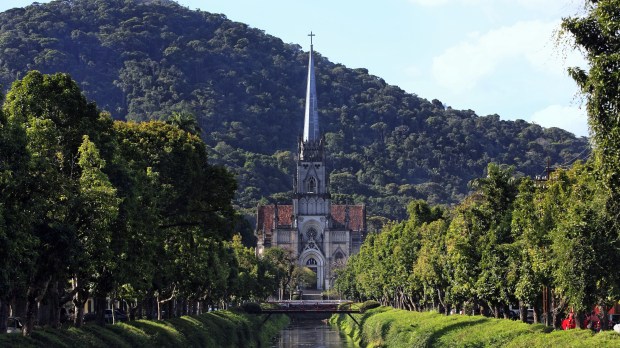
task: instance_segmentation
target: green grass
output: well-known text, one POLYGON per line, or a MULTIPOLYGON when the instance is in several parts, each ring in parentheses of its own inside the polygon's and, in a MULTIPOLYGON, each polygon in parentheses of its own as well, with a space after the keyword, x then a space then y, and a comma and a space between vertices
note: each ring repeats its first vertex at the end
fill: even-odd
POLYGON ((186 316, 163 321, 154 321, 140 320, 104 326, 86 325, 81 328, 35 330, 30 337, 23 337, 19 335, 0 335, 0 347, 32 348, 37 347, 53 348, 70 347, 99 347, 103 348, 112 347, 211 347, 215 348, 256 347, 265 346, 290 320, 284 315, 274 315, 261 326, 266 315, 255 315, 232 311, 218 311, 196 316, 186 316))
POLYGON ((434 312, 413 312, 382 307, 370 310, 363 314, 354 314, 354 318, 360 323, 361 328, 346 315, 333 315, 330 322, 351 337, 359 345, 365 347, 405 347, 409 348, 416 347, 525 347, 529 348, 542 347, 620 347, 620 335, 612 331, 607 331, 595 334, 588 330, 553 331, 542 325, 532 325, 516 321, 488 318, 480 316, 455 315, 447 316, 434 312))

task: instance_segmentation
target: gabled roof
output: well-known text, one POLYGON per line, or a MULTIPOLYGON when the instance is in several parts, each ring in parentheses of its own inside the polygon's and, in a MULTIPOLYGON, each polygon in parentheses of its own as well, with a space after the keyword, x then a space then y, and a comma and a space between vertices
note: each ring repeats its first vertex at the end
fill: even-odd
MULTIPOLYGON (((274 220, 276 205, 267 205, 265 206, 258 206, 257 213, 257 223, 256 230, 262 230, 266 232, 271 231, 274 227, 274 220)), ((293 205, 277 205, 278 213, 278 225, 292 225, 293 205)))
POLYGON ((348 226, 350 230, 366 230, 365 219, 365 205, 331 205, 331 214, 333 221, 341 225, 345 225, 346 211, 348 207, 349 222, 348 226))
MULTIPOLYGON (((349 222, 348 229, 356 231, 366 231, 365 205, 331 205, 331 216, 334 224, 344 226, 346 221, 346 212, 348 207, 349 222)), ((257 221, 256 230, 270 233, 274 227, 274 221, 276 205, 267 205, 265 206, 258 206, 257 211, 257 221)), ((292 226, 293 209, 293 205, 277 205, 278 215, 278 226, 284 226, 288 227, 292 226)))

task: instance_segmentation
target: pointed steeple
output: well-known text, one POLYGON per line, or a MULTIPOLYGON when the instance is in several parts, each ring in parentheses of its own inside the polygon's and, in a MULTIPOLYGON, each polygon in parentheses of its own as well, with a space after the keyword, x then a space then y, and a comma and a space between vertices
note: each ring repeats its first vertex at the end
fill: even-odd
POLYGON ((319 129, 318 110, 317 103, 316 86, 314 69, 312 37, 315 36, 312 32, 309 35, 311 40, 311 44, 309 56, 307 87, 304 124, 303 141, 306 142, 312 142, 319 141, 320 137, 319 129))

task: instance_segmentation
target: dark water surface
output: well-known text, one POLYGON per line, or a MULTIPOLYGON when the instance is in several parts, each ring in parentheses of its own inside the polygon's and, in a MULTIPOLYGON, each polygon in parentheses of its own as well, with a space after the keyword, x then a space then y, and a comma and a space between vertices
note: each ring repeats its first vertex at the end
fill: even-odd
POLYGON ((348 348, 357 347, 351 340, 330 325, 319 320, 300 320, 292 323, 287 327, 282 330, 279 335, 274 341, 271 346, 273 348, 295 348, 299 347, 306 348, 339 348, 344 347, 348 348))

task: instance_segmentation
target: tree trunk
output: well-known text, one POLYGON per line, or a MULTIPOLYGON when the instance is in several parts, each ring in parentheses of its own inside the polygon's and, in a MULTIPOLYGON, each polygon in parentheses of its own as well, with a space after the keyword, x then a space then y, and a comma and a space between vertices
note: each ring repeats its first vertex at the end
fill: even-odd
POLYGON ((0 334, 6 334, 7 330, 9 311, 8 299, 4 298, 0 299, 0 334))
POLYGON ((553 329, 557 330, 561 328, 561 319, 559 315, 561 311, 564 306, 563 302, 556 296, 554 289, 551 289, 551 306, 553 329), (560 302, 559 304, 557 303, 560 302))
POLYGON ((537 307, 535 306, 533 306, 533 323, 535 324, 540 323, 539 312, 537 307))
POLYGON ((576 313, 575 322, 576 328, 580 329, 584 329, 585 328, 583 324, 585 319, 585 313, 582 311, 580 311, 576 313))
POLYGON ((520 321, 525 322, 527 321, 527 308, 522 301, 519 301, 519 317, 520 321))
POLYGON ((14 296, 10 303, 11 309, 11 316, 24 318, 25 317, 26 309, 26 304, 27 302, 23 292, 18 295, 20 296, 14 296))
POLYGON ((608 319, 609 317, 607 309, 607 306, 603 304, 598 304, 599 309, 599 313, 603 316, 602 317, 600 321, 600 330, 606 330, 608 329, 609 321, 608 319))
POLYGON ((161 306, 159 293, 156 297, 157 315, 157 319, 158 321, 162 319, 161 316, 161 306))
POLYGON ((508 305, 507 304, 503 304, 502 306, 503 316, 504 319, 510 319, 510 309, 508 305))
POLYGON ((60 310, 61 310, 59 294, 58 289, 59 283, 58 281, 54 281, 49 288, 47 298, 49 314, 49 324, 52 328, 56 328, 60 327, 60 310))
MULTIPOLYGON (((107 308, 107 301, 106 297, 99 295, 97 295, 94 299, 95 306, 96 320, 97 324, 102 326, 106 324, 105 312, 107 308)), ((114 311, 112 311, 112 314, 111 323, 114 323, 114 311)))
POLYGON ((34 327, 36 317, 38 313, 38 304, 46 293, 51 278, 50 278, 37 284, 37 282, 29 286, 26 297, 27 298, 26 309, 26 317, 23 324, 23 330, 22 332, 24 336, 28 336, 32 331, 34 327))
POLYGON ((152 292, 150 292, 144 300, 146 313, 146 319, 151 321, 154 317, 155 312, 153 296, 154 296, 152 292))
POLYGON ((76 276, 74 279, 74 290, 76 294, 73 301, 76 308, 74 323, 75 327, 79 328, 82 326, 84 317, 84 307, 89 297, 89 290, 86 288, 84 283, 80 277, 76 276))
POLYGON ((37 313, 37 300, 36 302, 37 295, 37 291, 31 286, 27 292, 26 315, 26 317, 23 323, 23 327, 22 332, 24 336, 28 336, 32 331, 34 327, 34 320, 37 313))

